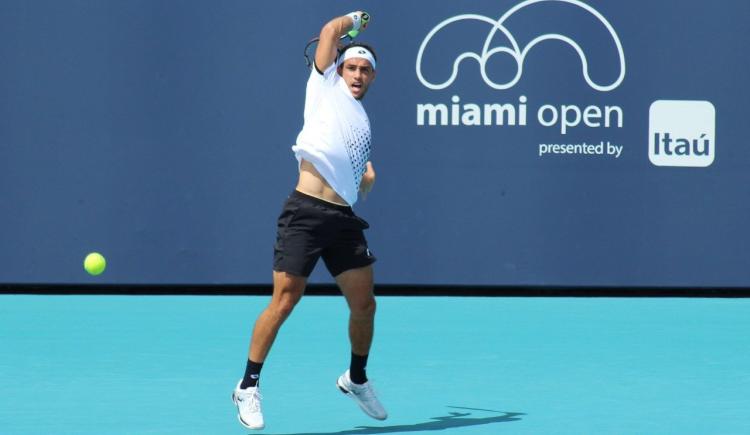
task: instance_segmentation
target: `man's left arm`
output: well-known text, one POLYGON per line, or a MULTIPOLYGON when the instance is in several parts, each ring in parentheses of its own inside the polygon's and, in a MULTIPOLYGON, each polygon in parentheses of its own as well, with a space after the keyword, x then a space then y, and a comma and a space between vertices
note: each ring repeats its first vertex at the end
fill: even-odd
POLYGON ((367 195, 372 189, 375 182, 376 175, 372 164, 369 160, 366 164, 366 170, 362 177, 360 184, 360 192, 364 200, 367 195))

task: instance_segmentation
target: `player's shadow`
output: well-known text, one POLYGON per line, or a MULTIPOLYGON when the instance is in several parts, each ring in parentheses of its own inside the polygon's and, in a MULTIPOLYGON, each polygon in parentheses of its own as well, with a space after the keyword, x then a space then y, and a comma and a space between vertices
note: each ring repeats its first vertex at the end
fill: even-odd
POLYGON ((521 420, 520 416, 525 415, 525 413, 515 412, 507 412, 451 406, 450 408, 465 409, 470 410, 483 411, 502 414, 488 417, 469 417, 473 414, 469 412, 449 412, 449 415, 437 417, 432 417, 430 421, 414 424, 387 426, 357 426, 356 428, 337 432, 324 432, 284 434, 287 435, 362 435, 428 431, 442 431, 448 429, 508 422, 521 420))

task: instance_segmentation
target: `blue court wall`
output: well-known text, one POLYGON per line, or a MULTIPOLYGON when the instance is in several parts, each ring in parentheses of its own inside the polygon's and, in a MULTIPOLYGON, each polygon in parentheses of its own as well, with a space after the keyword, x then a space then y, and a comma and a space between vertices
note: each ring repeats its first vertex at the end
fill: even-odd
MULTIPOLYGON (((372 224, 366 235, 378 260, 375 279, 384 284, 749 287, 750 283, 750 148, 748 144, 750 1, 652 1, 538 1, 494 0, 422 2, 364 1, 359 4, 373 15, 372 25, 360 38, 374 44, 379 54, 378 75, 364 103, 373 125, 373 160, 379 176, 373 193, 354 210, 372 224)), ((303 46, 329 18, 348 12, 353 4, 323 1, 205 1, 5 0, 0 3, 0 283, 203 284, 261 284, 270 282, 276 216, 296 180, 296 164, 290 149, 301 126, 307 70, 302 55, 303 46), (99 278, 86 275, 81 264, 86 252, 101 251, 108 258, 108 268, 99 278)), ((311 281, 331 282, 321 263, 311 281)))

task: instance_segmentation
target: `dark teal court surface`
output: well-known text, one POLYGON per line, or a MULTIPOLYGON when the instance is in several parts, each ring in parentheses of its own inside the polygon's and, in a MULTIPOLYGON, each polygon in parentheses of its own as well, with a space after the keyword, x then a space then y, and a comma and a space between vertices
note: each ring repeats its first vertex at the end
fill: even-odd
MULTIPOLYGON (((342 297, 305 297, 284 326, 262 373, 266 434, 472 434, 750 434, 750 299, 419 298, 380 297, 375 342, 367 370, 391 416, 384 423, 369 419, 334 387, 336 377, 348 366, 347 309, 342 297)), ((269 297, 107 296, 4 296, 0 299, 0 434, 237 434, 250 432, 239 426, 230 393, 244 369, 248 341, 254 320, 269 297)))

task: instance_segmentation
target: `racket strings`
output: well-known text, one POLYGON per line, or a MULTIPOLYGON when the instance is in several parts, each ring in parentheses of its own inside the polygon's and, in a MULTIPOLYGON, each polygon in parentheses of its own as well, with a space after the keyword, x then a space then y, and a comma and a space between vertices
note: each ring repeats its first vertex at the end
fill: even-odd
MULTIPOLYGON (((314 63, 314 52, 310 53, 312 47, 319 42, 320 37, 314 37, 307 42, 305 46, 303 54, 307 68, 311 69, 314 63), (310 59, 312 54, 313 60, 310 59)), ((346 34, 340 37, 340 41, 348 40, 348 42, 353 42, 354 40, 350 35, 346 34)), ((337 49, 337 53, 336 62, 343 52, 343 47, 339 47, 337 49)))

